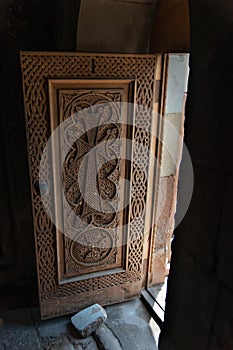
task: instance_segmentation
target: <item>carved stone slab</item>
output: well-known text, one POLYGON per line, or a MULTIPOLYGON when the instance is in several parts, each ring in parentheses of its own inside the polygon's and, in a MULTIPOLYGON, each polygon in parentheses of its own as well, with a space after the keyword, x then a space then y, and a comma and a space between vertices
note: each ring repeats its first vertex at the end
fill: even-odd
MULTIPOLYGON (((37 264, 38 281, 41 315, 43 319, 77 311, 96 302, 103 304, 115 303, 138 295, 142 287, 143 269, 143 260, 148 256, 147 251, 148 234, 145 229, 147 219, 151 210, 148 205, 151 195, 148 182, 141 169, 136 164, 141 163, 147 169, 149 162, 149 153, 132 149, 132 161, 130 173, 131 194, 127 220, 132 221, 137 216, 141 219, 129 228, 127 244, 121 247, 111 248, 111 242, 114 238, 114 230, 121 224, 122 216, 110 217, 105 216, 99 217, 96 212, 85 204, 75 186, 76 179, 72 176, 72 172, 78 170, 81 159, 91 146, 82 139, 78 140, 67 157, 63 169, 63 185, 69 205, 78 214, 96 223, 96 229, 93 238, 107 242, 103 248, 93 249, 82 246, 62 235, 49 219, 38 191, 39 167, 44 148, 53 130, 72 113, 83 107, 98 104, 99 100, 134 102, 146 108, 158 110, 158 95, 161 77, 161 55, 142 55, 66 53, 47 53, 21 52, 21 59, 29 162, 37 264), (72 171, 71 160, 76 155, 76 165, 72 171)), ((99 173, 99 192, 108 199, 115 195, 118 180, 127 170, 127 166, 117 161, 111 161, 99 173), (111 172, 111 178, 107 175, 111 172)), ((132 133, 133 140, 150 148, 152 141, 148 132, 142 129, 149 130, 152 124, 151 116, 136 109, 134 119, 142 125, 141 129, 133 128, 132 133)), ((117 124, 109 125, 109 129, 99 129, 97 135, 90 135, 93 143, 98 143, 98 139, 109 133, 114 141, 121 137, 122 128, 117 124)), ((47 205, 56 204, 54 194, 49 192, 47 205)), ((47 173, 51 174, 52 170, 50 166, 45 164, 47 173)), ((56 209, 58 213, 66 210, 65 206, 56 209)), ((53 169, 59 161, 55 155, 53 169)), ((124 195, 124 191, 120 191, 119 196, 124 195)), ((53 184, 47 184, 49 189, 53 184)))

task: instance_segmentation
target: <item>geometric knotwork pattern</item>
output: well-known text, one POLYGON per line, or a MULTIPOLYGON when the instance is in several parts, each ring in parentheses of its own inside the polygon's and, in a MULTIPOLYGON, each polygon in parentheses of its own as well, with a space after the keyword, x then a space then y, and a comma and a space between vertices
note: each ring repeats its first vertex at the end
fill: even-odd
MULTIPOLYGON (((63 236, 65 248, 64 270, 67 275, 71 275, 76 273, 83 274, 94 268, 95 272, 99 269, 107 269, 116 262, 117 250, 116 245, 117 239, 118 215, 118 211, 107 213, 103 211, 98 211, 91 206, 93 199, 93 193, 89 193, 89 183, 85 183, 85 198, 89 197, 88 203, 85 201, 78 185, 78 179, 79 169, 84 157, 96 146, 102 142, 112 140, 112 148, 108 151, 113 153, 111 161, 105 161, 105 154, 96 152, 94 163, 89 165, 89 171, 93 171, 93 166, 101 161, 104 163, 97 175, 96 182, 96 186, 98 191, 97 195, 103 197, 111 206, 111 201, 118 196, 117 186, 120 175, 119 159, 115 153, 116 147, 120 147, 119 141, 121 137, 121 126, 116 123, 108 123, 109 115, 113 115, 111 111, 106 112, 103 108, 103 104, 111 102, 123 102, 122 91, 109 89, 81 90, 77 90, 64 90, 59 92, 60 119, 63 121, 78 112, 88 107, 100 105, 100 109, 98 116, 102 123, 101 125, 85 132, 73 143, 69 141, 69 131, 75 129, 75 121, 69 124, 68 129, 63 131, 65 137, 61 139, 62 144, 62 148, 69 149, 63 165, 63 185, 64 191, 68 205, 68 209, 64 204, 63 210, 67 212, 65 216, 67 219, 64 230, 67 234, 63 236), (79 216, 83 221, 97 228, 88 228, 83 231, 82 228, 72 227, 72 219, 69 215, 70 208, 72 208, 72 212, 79 216), (73 236, 74 240, 67 237, 73 236)), ((86 130, 86 124, 85 116, 79 113, 79 124, 86 130)), ((118 104, 119 108, 116 120, 120 120, 121 108, 118 104)), ((110 104, 107 108, 111 108, 110 104)), ((116 107, 114 111, 116 114, 116 107)))
MULTIPOLYGON (((149 109, 154 109, 155 93, 156 67, 158 60, 158 55, 119 55, 64 53, 21 53, 21 64, 22 70, 29 159, 35 234, 38 271, 39 291, 42 314, 49 315, 56 313, 57 299, 86 292, 95 291, 127 283, 133 283, 142 279, 143 238, 147 190, 147 182, 136 165, 142 160, 147 168, 149 156, 147 152, 143 153, 136 149, 132 151, 131 200, 129 213, 131 222, 139 213, 141 219, 131 226, 129 234, 129 243, 127 247, 127 260, 126 271, 62 285, 57 284, 56 237, 54 226, 47 215, 40 197, 36 189, 39 179, 39 167, 43 151, 51 132, 48 102, 48 79, 134 79, 136 83, 135 94, 135 103, 149 109), (51 305, 46 300, 56 300, 51 305)), ((115 258, 115 252, 107 249, 91 252, 67 241, 66 246, 70 256, 69 269, 107 261, 111 264, 115 258), (78 250, 82 251, 80 255, 76 254, 78 250)), ((69 154, 66 160, 63 177, 68 199, 74 210, 81 215, 87 210, 91 216, 97 215, 81 201, 78 190, 74 188, 69 176, 70 160, 73 154, 69 154)), ((108 165, 110 171, 114 176, 110 180, 106 168, 101 173, 103 187, 99 189, 103 196, 113 197, 118 176, 118 164, 113 162, 108 165)), ((75 110, 84 107, 84 100, 79 104, 80 97, 75 93, 65 97, 65 93, 61 91, 60 97, 64 104, 74 106, 75 110), (77 103, 69 103, 70 99, 76 99, 77 103)), ((135 113, 135 119, 142 129, 149 130, 151 121, 146 112, 136 108, 135 113)), ((133 129, 133 141, 150 146, 150 136, 142 130, 133 129)), ((97 237, 110 243, 114 236, 104 229, 101 231, 96 217, 97 237)), ((120 132, 117 124, 108 126, 115 138, 120 132)), ((117 219, 100 218, 110 226, 117 225, 117 219)), ((68 312, 66 303, 59 305, 59 313, 68 312)), ((115 91, 109 98, 120 98, 120 91, 115 91)), ((52 206, 52 197, 48 197, 47 207, 52 206)), ((51 169, 45 164, 47 175, 51 174, 51 169)), ((107 130, 99 130, 100 134, 104 135, 107 130)), ((108 93, 103 91, 106 99, 108 93)), ((64 109, 64 118, 67 118, 64 109)), ((80 146, 76 144, 76 148, 80 146)))

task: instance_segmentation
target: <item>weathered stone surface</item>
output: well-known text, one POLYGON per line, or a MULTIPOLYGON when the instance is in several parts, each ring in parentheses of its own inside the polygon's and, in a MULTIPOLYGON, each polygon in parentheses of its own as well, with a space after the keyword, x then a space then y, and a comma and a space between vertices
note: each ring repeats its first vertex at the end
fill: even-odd
POLYGON ((140 299, 136 299, 130 301, 121 303, 116 305, 107 306, 106 309, 108 313, 108 318, 106 322, 108 329, 109 327, 117 338, 118 338, 123 350, 158 350, 157 343, 158 345, 158 338, 160 331, 159 327, 156 324, 152 319, 146 308, 140 299))
POLYGON ((55 343, 50 349, 51 350, 74 350, 74 346, 71 343, 67 338, 68 337, 65 337, 58 339, 55 343))
POLYGON ((122 348, 118 340, 109 328, 104 324, 103 324, 95 331, 94 336, 94 337, 99 347, 104 349, 105 350, 122 350, 122 348))
POLYGON ((81 349, 86 350, 99 350, 99 349, 96 344, 95 342, 90 344, 86 347, 84 348, 81 349))
POLYGON ((48 338, 50 337, 57 338, 69 333, 68 326, 68 321, 67 316, 57 318, 55 323, 54 319, 46 320, 41 321, 40 317, 39 310, 38 308, 32 308, 31 311, 32 317, 34 321, 35 327, 36 325, 38 335, 42 338, 48 338))
POLYGON ((77 330, 81 337, 85 338, 92 334, 107 318, 107 314, 105 310, 98 304, 95 304, 81 311, 74 315, 71 319, 71 321, 73 325, 77 330))
POLYGON ((172 234, 174 227, 174 217, 176 209, 177 184, 178 181, 177 176, 171 176, 167 177, 160 178, 159 183, 158 207, 157 215, 156 220, 157 218, 157 233, 156 240, 157 244, 164 243, 166 240, 165 234, 172 234))
POLYGON ((153 268, 152 279, 151 283, 154 284, 163 283, 166 275, 168 274, 167 268, 167 264, 170 260, 171 252, 171 238, 173 233, 174 227, 174 219, 176 208, 177 186, 177 176, 169 176, 160 178, 159 183, 158 206, 157 219, 157 228, 155 240, 155 245, 153 255, 153 268))
POLYGON ((155 249, 153 253, 153 273, 151 274, 152 276, 152 285, 156 285, 164 283, 165 278, 167 273, 167 259, 166 244, 163 244, 165 245, 159 248, 155 247, 155 249))
POLYGON ((70 341, 71 341, 75 348, 75 350, 83 350, 81 349, 90 350, 98 350, 98 348, 94 339, 92 336, 86 337, 88 338, 81 339, 77 339, 73 337, 69 336, 70 341))

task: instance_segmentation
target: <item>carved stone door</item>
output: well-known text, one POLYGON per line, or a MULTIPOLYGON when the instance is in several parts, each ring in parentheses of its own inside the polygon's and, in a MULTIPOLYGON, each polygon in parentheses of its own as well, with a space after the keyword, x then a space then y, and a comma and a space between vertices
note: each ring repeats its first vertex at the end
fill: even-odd
POLYGON ((151 222, 153 214, 154 169, 150 168, 151 154, 156 155, 156 139, 151 136, 157 126, 157 120, 151 110, 158 111, 161 74, 161 55, 125 55, 62 53, 33 53, 22 52, 21 57, 31 186, 40 304, 42 318, 53 317, 74 312, 95 302, 105 305, 122 301, 139 295, 146 280, 146 273, 151 222))

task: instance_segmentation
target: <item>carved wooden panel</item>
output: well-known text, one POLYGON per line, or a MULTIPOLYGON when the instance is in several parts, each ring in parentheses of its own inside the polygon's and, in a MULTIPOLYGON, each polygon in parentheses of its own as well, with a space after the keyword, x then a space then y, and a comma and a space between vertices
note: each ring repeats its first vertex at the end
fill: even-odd
MULTIPOLYGON (((70 234, 65 236, 53 225, 46 212, 38 189, 39 167, 43 151, 51 133, 74 113, 91 106, 97 106, 107 102, 134 102, 147 108, 156 109, 156 84, 159 84, 161 69, 161 57, 157 55, 127 55, 60 53, 22 53, 21 56, 29 159, 37 261, 38 281, 42 319, 76 311, 85 306, 97 301, 102 304, 114 303, 138 295, 142 287, 143 261, 146 255, 145 250, 145 228, 148 215, 148 180, 143 174, 149 163, 149 154, 142 149, 133 148, 131 166, 123 160, 117 158, 103 164, 98 173, 97 179, 99 195, 110 203, 113 198, 117 198, 116 203, 127 200, 130 194, 130 204, 128 210, 108 214, 97 211, 84 198, 89 195, 88 177, 84 182, 84 197, 76 183, 82 160, 89 151, 104 140, 110 139, 114 150, 122 146, 119 140, 130 133, 135 142, 141 143, 149 149, 152 142, 149 131, 152 123, 151 115, 136 107, 134 118, 143 127, 128 128, 115 121, 87 131, 73 144, 69 138, 69 129, 66 136, 59 140, 61 149, 70 148, 63 164, 63 188, 68 206, 61 199, 59 186, 54 185, 54 192, 49 190, 47 197, 47 207, 52 207, 55 202, 57 216, 67 218, 66 210, 70 211, 81 218, 86 225, 92 222, 92 228, 87 230, 72 228, 71 221, 64 220, 63 229, 70 234), (130 193, 123 188, 118 187, 119 180, 130 173, 131 184, 130 193), (116 235, 123 222, 133 222, 135 217, 139 218, 134 225, 130 225, 128 232, 123 231, 116 235), (126 244, 113 244, 116 239, 124 241, 126 233, 127 237, 126 244), (81 244, 76 238, 81 236, 85 244, 81 244), (98 240, 98 248, 94 245, 98 240)), ((54 153, 52 167, 45 162, 46 173, 52 178, 53 170, 61 161, 58 154, 54 153)), ((94 160, 98 162, 102 155, 97 152, 94 160)), ((52 188, 52 184, 48 183, 48 189, 52 188)), ((93 192, 89 201, 94 199, 93 192)), ((102 118, 106 117, 103 110, 102 118)), ((127 112, 125 118, 127 125, 127 112)))

